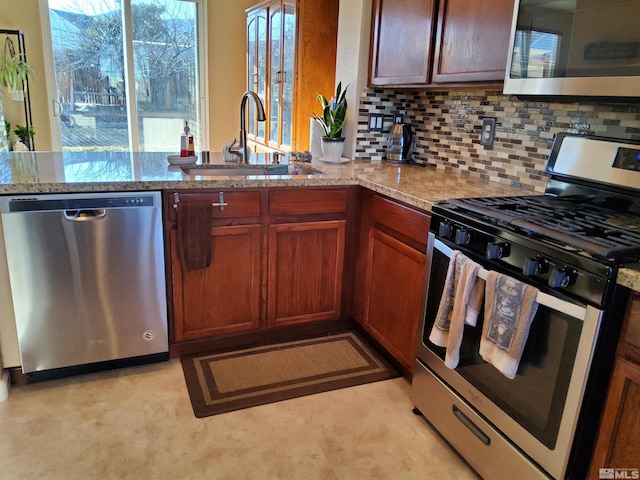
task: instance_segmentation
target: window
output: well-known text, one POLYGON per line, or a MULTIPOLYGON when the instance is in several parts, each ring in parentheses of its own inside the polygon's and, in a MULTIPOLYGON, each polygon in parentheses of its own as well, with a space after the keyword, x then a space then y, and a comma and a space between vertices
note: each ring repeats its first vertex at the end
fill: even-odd
POLYGON ((61 145, 63 150, 160 151, 173 152, 179 150, 179 138, 186 120, 199 146, 206 142, 202 96, 204 79, 201 47, 204 37, 204 0, 48 0, 56 92, 57 115, 60 122, 61 145))

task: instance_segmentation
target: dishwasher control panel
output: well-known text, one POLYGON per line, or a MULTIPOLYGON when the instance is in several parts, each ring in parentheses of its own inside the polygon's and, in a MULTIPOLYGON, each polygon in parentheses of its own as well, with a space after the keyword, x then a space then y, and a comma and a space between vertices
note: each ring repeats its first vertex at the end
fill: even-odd
POLYGON ((65 194, 54 194, 48 195, 26 196, 0 197, 0 213, 7 213, 37 211, 70 210, 139 207, 150 207, 159 206, 156 196, 152 194, 134 194, 124 192, 111 194, 75 194, 71 195, 65 194))

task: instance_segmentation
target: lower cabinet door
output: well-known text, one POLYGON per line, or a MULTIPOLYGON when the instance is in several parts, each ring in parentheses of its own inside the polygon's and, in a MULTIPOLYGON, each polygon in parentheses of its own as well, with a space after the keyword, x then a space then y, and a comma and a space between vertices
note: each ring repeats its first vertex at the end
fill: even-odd
POLYGON ((426 256, 408 245, 372 227, 369 232, 368 258, 365 282, 363 322, 365 327, 385 349, 389 351, 408 371, 412 371, 416 353, 416 338, 419 320, 426 256))
MULTIPOLYGON (((618 356, 615 363, 604 413, 603 414, 592 464, 590 478, 604 478, 599 476, 601 468, 620 469, 621 473, 624 469, 640 467, 640 451, 638 447, 640 440, 640 366, 618 356)), ((616 478, 638 478, 631 476, 616 478)), ((627 472, 630 476, 633 472, 627 472)))
POLYGON ((328 320, 340 318, 346 224, 343 220, 270 225, 269 231, 268 290, 268 324, 273 325, 288 324, 316 320, 328 320))
POLYGON ((202 269, 185 272, 182 268, 177 246, 176 230, 171 232, 174 318, 174 341, 181 341, 204 338, 259 328, 260 317, 261 225, 255 225, 214 227, 211 229, 212 259, 210 266, 202 269))

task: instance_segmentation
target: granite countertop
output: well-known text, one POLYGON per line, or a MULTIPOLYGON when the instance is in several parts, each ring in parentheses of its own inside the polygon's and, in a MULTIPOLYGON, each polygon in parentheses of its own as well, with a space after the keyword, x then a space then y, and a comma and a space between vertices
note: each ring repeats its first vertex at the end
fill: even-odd
MULTIPOLYGON (((327 164, 315 159, 310 165, 324 173, 316 175, 301 175, 253 176, 247 177, 186 175, 177 165, 169 165, 166 153, 83 152, 20 152, 11 154, 0 162, 0 194, 146 190, 299 186, 360 185, 429 212, 434 201, 454 197, 465 197, 528 194, 532 192, 456 173, 411 165, 395 165, 385 162, 354 161, 338 165, 327 164)), ((210 155, 210 165, 232 167, 238 164, 224 163, 219 153, 210 155)), ((264 164, 270 158, 264 154, 256 154, 251 164, 264 164)))
POLYGON ((636 264, 632 265, 629 265, 619 270, 617 278, 617 283, 621 285, 625 286, 637 292, 640 292, 640 265, 636 264))
MULTIPOLYGON (((0 160, 0 194, 46 193, 183 189, 299 186, 359 185, 425 211, 430 211, 434 202, 449 198, 520 195, 532 194, 535 192, 477 178, 464 173, 410 165, 396 165, 386 162, 354 161, 338 165, 330 165, 314 158, 311 165, 324 173, 316 175, 299 175, 232 177, 212 177, 185 174, 177 165, 168 165, 167 153, 135 152, 12 152, 0 160)), ((640 292, 640 266, 620 269, 618 283, 640 292)), ((263 164, 271 159, 267 154, 253 154, 251 163, 263 164)), ((219 154, 211 153, 210 165, 226 165, 219 154)))

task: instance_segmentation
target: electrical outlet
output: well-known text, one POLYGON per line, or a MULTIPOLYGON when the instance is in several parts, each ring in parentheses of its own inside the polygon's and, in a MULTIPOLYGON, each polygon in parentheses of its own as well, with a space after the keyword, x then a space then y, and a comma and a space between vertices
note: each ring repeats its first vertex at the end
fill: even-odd
POLYGON ((495 137, 496 118, 490 117, 485 117, 482 121, 482 128, 480 142, 483 145, 489 146, 493 145, 495 137))
POLYGON ((369 113, 368 118, 368 127, 367 132, 382 132, 384 124, 384 114, 379 114, 369 113))

